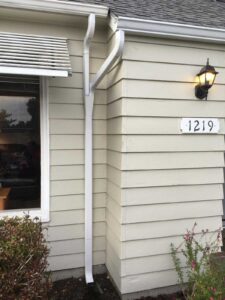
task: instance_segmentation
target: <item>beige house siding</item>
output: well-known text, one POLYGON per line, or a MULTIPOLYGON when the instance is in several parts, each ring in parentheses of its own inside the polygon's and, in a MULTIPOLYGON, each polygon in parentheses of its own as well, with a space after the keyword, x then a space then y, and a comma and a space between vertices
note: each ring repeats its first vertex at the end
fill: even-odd
MULTIPOLYGON (((50 219, 48 226, 48 239, 51 250, 49 260, 51 271, 79 268, 84 266, 84 113, 82 84, 82 56, 83 40, 87 25, 87 19, 83 26, 75 24, 72 26, 59 26, 49 24, 18 22, 0 20, 1 31, 5 31, 43 35, 68 37, 70 56, 74 75, 70 78, 53 78, 49 79, 49 111, 50 133, 50 219)), ((105 264, 105 221, 106 173, 106 83, 102 82, 96 93, 94 112, 94 230, 94 264, 105 264)), ((107 48, 105 42, 106 34, 97 29, 91 51, 91 73, 95 74, 105 57, 107 48)))
MULTIPOLYGON (((197 222, 199 229, 217 230, 221 225, 223 186, 225 115, 225 46, 130 36, 126 36, 125 49, 121 63, 114 66, 96 91, 94 111, 94 225, 94 265, 105 263, 113 279, 122 294, 152 289, 176 284, 176 277, 170 254, 170 242, 179 243, 185 230, 197 222), (218 135, 182 135, 180 131, 180 122, 182 117, 219 117, 221 128, 218 135), (197 100, 194 95, 194 78, 208 57, 219 72, 215 86, 210 90, 208 101, 197 100)), ((50 164, 50 221, 48 225, 48 239, 51 250, 49 260, 51 271, 79 268, 84 266, 84 113, 82 84, 82 45, 87 23, 61 25, 13 21, 0 19, 1 31, 5 31, 68 37, 73 74, 71 78, 53 78, 49 80, 50 164)), ((114 44, 114 37, 108 40, 108 33, 104 27, 97 29, 91 51, 91 74, 95 73, 114 44)))
MULTIPOLYGON (((83 35, 80 37, 74 33, 74 37, 69 39, 70 54, 73 70, 73 75, 70 79, 50 79, 50 130, 51 152, 51 221, 49 231, 49 237, 52 249, 50 258, 51 268, 53 270, 73 269, 84 266, 84 114, 82 68, 82 59, 83 35)), ((94 166, 93 171, 94 181, 93 185, 94 195, 94 208, 93 212, 94 230, 93 260, 95 264, 105 264, 105 209, 106 187, 106 84, 104 81, 99 87, 96 93, 94 111, 94 119, 93 123, 94 129, 94 152, 93 156, 94 166)), ((93 43, 93 47, 91 53, 91 74, 96 73, 106 55, 105 34, 99 35, 99 38, 93 43)))
POLYGON ((110 217, 113 227, 116 231, 111 236, 112 241, 119 240, 114 245, 115 264, 119 264, 120 278, 116 278, 114 282, 120 282, 121 293, 128 293, 177 284, 176 277, 170 253, 170 242, 179 243, 185 230, 197 222, 199 229, 217 230, 221 225, 223 191, 224 143, 225 90, 225 47, 204 44, 130 36, 126 36, 125 50, 120 70, 113 70, 108 76, 115 81, 108 91, 108 195, 107 213, 110 209, 110 217), (221 129, 218 135, 182 135, 180 131, 180 122, 182 117, 214 117, 220 119, 221 129), (219 72, 216 84, 209 93, 208 101, 197 100, 194 95, 194 78, 208 57, 219 72))

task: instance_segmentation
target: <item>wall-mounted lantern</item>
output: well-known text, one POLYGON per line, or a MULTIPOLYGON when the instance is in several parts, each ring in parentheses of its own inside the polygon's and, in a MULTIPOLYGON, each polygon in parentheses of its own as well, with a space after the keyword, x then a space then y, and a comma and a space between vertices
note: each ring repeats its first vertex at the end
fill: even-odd
POLYGON ((212 86, 214 83, 216 76, 218 73, 213 66, 209 65, 209 59, 207 59, 207 63, 200 71, 197 75, 198 83, 195 88, 195 96, 200 99, 204 99, 207 100, 208 91, 212 86))

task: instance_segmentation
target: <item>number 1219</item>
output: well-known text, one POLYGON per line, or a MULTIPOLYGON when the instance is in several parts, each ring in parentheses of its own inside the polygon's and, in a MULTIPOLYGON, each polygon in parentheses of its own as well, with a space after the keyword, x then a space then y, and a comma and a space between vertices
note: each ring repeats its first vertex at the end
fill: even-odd
POLYGON ((218 133, 219 129, 219 121, 218 119, 200 118, 183 118, 181 121, 181 129, 182 133, 218 133))

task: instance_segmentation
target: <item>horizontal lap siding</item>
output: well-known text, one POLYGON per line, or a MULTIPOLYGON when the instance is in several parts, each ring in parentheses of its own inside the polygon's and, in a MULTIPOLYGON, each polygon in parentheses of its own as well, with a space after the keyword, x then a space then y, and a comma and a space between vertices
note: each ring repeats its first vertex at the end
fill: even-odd
POLYGON ((178 41, 174 44, 167 40, 167 44, 157 43, 157 39, 153 39, 148 41, 143 42, 135 39, 136 38, 129 38, 126 42, 126 46, 123 58, 142 62, 144 61, 149 62, 153 61, 159 63, 163 63, 189 65, 194 65, 201 66, 206 63, 206 58, 210 58, 211 64, 217 67, 225 67, 225 57, 224 48, 220 46, 220 50, 214 47, 216 49, 209 48, 206 43, 203 47, 198 47, 199 44, 190 43, 185 45, 178 41))
MULTIPOLYGON (((74 76, 67 78, 49 78, 49 113, 50 135, 50 221, 47 234, 50 250, 49 267, 52 271, 82 267, 84 266, 84 118, 82 64, 83 41, 87 26, 76 25, 74 26, 64 25, 57 26, 52 24, 16 22, 0 20, 1 31, 7 31, 40 35, 59 36, 67 37, 69 41, 69 52, 74 76)), ((105 264, 105 236, 106 232, 105 219, 106 191, 106 82, 104 79, 96 92, 94 111, 94 169, 94 264, 105 264)), ((90 66, 91 76, 95 74, 105 58, 106 54, 105 34, 97 29, 91 49, 91 62, 90 66)))
MULTIPOLYGON (((62 260, 62 255, 52 256, 49 257, 49 261, 50 267, 53 266, 54 266, 54 271, 59 271, 69 269, 73 269, 77 268, 84 267, 84 249, 83 252, 79 254, 69 254, 63 255, 63 259, 62 260)), ((101 251, 95 251, 93 254, 93 264, 95 265, 104 264, 105 262, 105 251, 104 249, 101 251)))
MULTIPOLYGON (((51 241, 50 264, 52 270, 57 270, 84 267, 84 261, 84 170, 84 116, 83 89, 82 59, 83 37, 75 34, 73 38, 69 40, 69 47, 73 73, 73 77, 64 79, 58 78, 54 78, 49 81, 49 89, 50 145, 51 150, 50 157, 51 204, 51 215, 50 232, 49 237, 51 241)), ((106 187, 106 114, 107 109, 106 102, 106 81, 104 80, 99 86, 96 93, 94 109, 93 124, 94 137, 93 138, 94 147, 93 160, 93 189, 94 207, 93 212, 94 234, 94 239, 93 254, 94 264, 104 264, 106 247, 105 242, 105 236, 106 232, 105 223, 106 187)), ((104 37, 99 35, 97 42, 94 41, 91 51, 91 77, 95 74, 104 60, 106 53, 106 47, 104 41, 104 37)))
POLYGON ((120 249, 121 269, 121 293, 127 293, 176 284, 176 276, 170 253, 170 242, 180 243, 182 234, 197 221, 199 231, 207 228, 211 231, 219 228, 221 224, 223 189, 224 148, 225 86, 225 48, 219 47, 214 49, 209 45, 208 50, 206 44, 190 44, 183 42, 169 41, 128 36, 126 42, 122 65, 120 72, 112 70, 108 78, 114 78, 115 83, 109 87, 108 97, 110 112, 108 109, 108 132, 111 138, 109 144, 107 156, 109 188, 111 192, 111 200, 109 206, 112 213, 112 223, 120 223, 121 229, 119 238, 122 244, 120 249), (182 117, 210 117, 219 118, 221 127, 218 135, 182 135, 180 129, 180 122, 182 117), (220 71, 215 85, 209 92, 208 101, 197 100, 194 95, 195 77, 209 56, 210 62, 220 71), (119 215, 117 207, 122 207, 119 215))
MULTIPOLYGON (((188 152, 176 152, 178 153, 173 152, 165 153, 134 153, 122 154, 122 170, 136 170, 171 169, 196 168, 219 167, 223 166, 223 152, 188 152)), ((116 152, 110 152, 108 162, 109 164, 113 164, 114 160, 116 160, 118 153, 116 152)))
MULTIPOLYGON (((124 81, 117 82, 114 86, 110 87, 109 92, 109 98, 110 102, 116 101, 118 98, 118 96, 122 97, 144 99, 156 99, 175 100, 173 101, 182 100, 194 100, 194 90, 195 82, 185 82, 163 81, 157 81, 143 80, 124 79, 124 81), (185 95, 184 99, 181 95, 185 95)), ((223 95, 225 91, 225 84, 215 84, 214 88, 210 92, 208 98, 209 101, 213 100, 216 101, 223 101, 223 95)))

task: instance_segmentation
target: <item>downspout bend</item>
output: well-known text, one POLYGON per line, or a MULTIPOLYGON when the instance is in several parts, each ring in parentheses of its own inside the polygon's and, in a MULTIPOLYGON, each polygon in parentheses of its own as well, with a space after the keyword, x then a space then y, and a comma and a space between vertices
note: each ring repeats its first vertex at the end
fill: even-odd
POLYGON ((90 85, 91 91, 94 91, 103 78, 107 73, 111 67, 120 56, 121 58, 122 52, 123 54, 124 45, 125 35, 123 30, 118 30, 115 34, 116 44, 112 51, 111 52, 102 65, 99 70, 96 74, 90 85))
POLYGON ((102 65, 92 81, 90 81, 90 47, 91 41, 93 37, 95 29, 95 14, 90 14, 88 21, 88 27, 86 35, 84 40, 83 57, 83 66, 84 88, 85 119, 85 279, 87 284, 93 284, 94 282, 92 269, 93 243, 93 195, 93 149, 92 145, 93 133, 93 116, 94 94, 96 88, 103 78, 106 75, 110 68, 115 62, 122 54, 124 46, 124 31, 120 30, 116 32, 116 44, 111 52, 102 65))

